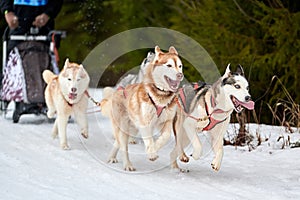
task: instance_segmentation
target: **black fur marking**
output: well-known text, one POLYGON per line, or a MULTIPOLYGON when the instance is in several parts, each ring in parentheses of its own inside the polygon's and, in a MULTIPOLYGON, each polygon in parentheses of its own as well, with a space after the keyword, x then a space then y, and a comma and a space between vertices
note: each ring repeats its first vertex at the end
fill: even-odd
POLYGON ((228 77, 223 79, 222 82, 222 86, 227 85, 233 85, 237 82, 236 81, 233 77, 234 76, 230 76, 228 77))

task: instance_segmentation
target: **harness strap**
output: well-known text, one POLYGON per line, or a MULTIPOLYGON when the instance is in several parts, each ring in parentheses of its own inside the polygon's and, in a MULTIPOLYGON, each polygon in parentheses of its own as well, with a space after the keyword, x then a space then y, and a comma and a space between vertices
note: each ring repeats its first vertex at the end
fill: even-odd
POLYGON ((184 108, 186 108, 186 100, 185 95, 182 87, 181 89, 180 87, 179 92, 180 98, 183 104, 184 108))
POLYGON ((128 98, 126 97, 128 96, 126 91, 124 87, 122 86, 120 86, 116 89, 119 91, 123 91, 123 94, 124 98, 128 98))
MULTIPOLYGON (((197 121, 197 122, 202 121, 209 119, 209 123, 205 128, 204 126, 203 131, 207 131, 212 129, 213 128, 218 124, 223 122, 228 118, 226 117, 225 119, 221 120, 217 120, 211 116, 215 113, 219 114, 224 113, 225 113, 225 111, 221 109, 214 109, 210 114, 209 112, 208 105, 206 101, 205 104, 206 116, 202 118, 198 118, 187 113, 182 107, 180 103, 177 98, 177 104, 184 114, 184 115, 197 121)), ((179 92, 180 97, 182 102, 184 106, 186 106, 185 97, 182 87, 179 92)), ((212 95, 210 101, 212 107, 214 108, 216 105, 216 104, 214 99, 212 95)), ((198 85, 196 83, 194 86, 194 89, 197 89, 198 85)))
MULTIPOLYGON (((147 93, 149 98, 150 98, 150 99, 152 103, 155 107, 156 109, 156 113, 159 118, 163 110, 166 106, 158 106, 154 101, 152 98, 149 93, 147 93)), ((128 96, 125 88, 121 86, 120 86, 116 89, 119 91, 123 91, 124 98, 128 98, 126 97, 128 96)))
POLYGON ((147 93, 149 98, 150 98, 151 101, 154 106, 155 106, 157 115, 159 118, 163 110, 166 106, 161 107, 163 106, 158 106, 154 101, 150 95, 151 94, 147 93))
POLYGON ((210 121, 208 125, 204 128, 203 127, 203 131, 208 131, 215 127, 217 124, 224 122, 227 118, 226 118, 223 120, 217 120, 213 118, 210 116, 209 119, 210 121))
POLYGON ((197 121, 197 122, 200 121, 204 121, 208 119, 210 118, 207 116, 206 116, 202 118, 198 118, 191 115, 186 112, 185 111, 182 107, 179 101, 178 102, 178 98, 176 102, 177 104, 184 114, 184 115, 197 121))

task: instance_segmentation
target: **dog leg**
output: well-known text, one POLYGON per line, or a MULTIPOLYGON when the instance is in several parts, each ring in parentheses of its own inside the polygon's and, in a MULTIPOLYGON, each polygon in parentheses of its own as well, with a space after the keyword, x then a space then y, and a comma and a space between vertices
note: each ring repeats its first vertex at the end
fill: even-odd
POLYGON ((184 131, 187 136, 193 147, 193 151, 192 156, 195 160, 198 160, 200 157, 202 153, 202 146, 196 131, 195 122, 195 120, 190 118, 187 118, 184 122, 183 127, 184 125, 184 131))
POLYGON ((108 163, 117 163, 118 161, 116 158, 117 154, 119 150, 120 146, 117 140, 116 139, 113 145, 113 148, 110 154, 109 158, 108 163))
POLYGON ((170 120, 165 122, 163 127, 161 131, 161 134, 155 142, 155 150, 157 151, 163 147, 170 138, 172 130, 172 120, 170 120))
POLYGON ((47 113, 47 117, 50 118, 54 118, 55 112, 56 114, 56 109, 53 101, 53 97, 49 96, 51 95, 49 88, 51 86, 47 86, 45 90, 45 101, 48 109, 47 113))
POLYGON ((135 171, 135 169, 129 159, 128 150, 128 143, 129 135, 121 131, 120 132, 119 137, 120 145, 120 149, 122 153, 123 167, 125 171, 135 171))
POLYGON ((230 117, 228 117, 228 119, 223 123, 221 123, 217 125, 211 130, 210 129, 211 138, 211 142, 213 150, 215 154, 215 156, 211 164, 212 168, 216 171, 218 171, 220 168, 223 156, 223 138, 230 120, 230 117))
POLYGON ((118 136, 120 133, 118 126, 116 126, 113 122, 112 126, 113 130, 113 134, 114 140, 113 149, 111 151, 109 158, 108 163, 116 163, 119 161, 116 158, 118 152, 120 148, 120 145, 118 136))
POLYGON ((83 110, 75 109, 73 110, 75 110, 74 115, 77 122, 81 130, 81 134, 86 140, 88 137, 88 123, 86 113, 85 114, 86 109, 81 109, 83 110), (84 112, 83 114, 82 110, 84 111, 84 112))
POLYGON ((67 138, 66 131, 68 119, 69 116, 67 115, 62 115, 62 112, 61 115, 58 115, 56 120, 57 122, 58 132, 60 141, 60 145, 63 150, 68 150, 69 148, 68 144, 67 143, 67 138))
POLYGON ((57 123, 58 125, 57 119, 57 117, 54 122, 54 124, 52 130, 52 137, 53 139, 57 138, 58 134, 58 127, 57 123))
POLYGON ((148 159, 152 161, 155 161, 158 157, 157 152, 155 148, 155 145, 152 134, 153 132, 153 130, 149 127, 148 126, 141 129, 141 133, 145 146, 146 153, 148 154, 148 159))
POLYGON ((180 161, 185 163, 189 162, 189 157, 185 154, 184 149, 184 148, 188 146, 189 143, 190 145, 190 141, 188 137, 187 136, 186 132, 182 127, 181 134, 180 132, 181 137, 178 137, 177 141, 178 149, 177 149, 180 161))
POLYGON ((176 143, 174 148, 170 154, 171 168, 177 170, 181 172, 185 171, 184 170, 179 168, 177 161, 178 154, 180 157, 179 159, 183 162, 188 162, 189 160, 189 158, 185 155, 184 151, 184 147, 189 143, 189 141, 183 128, 182 124, 184 119, 183 115, 179 110, 173 121, 173 130, 175 138, 176 143))

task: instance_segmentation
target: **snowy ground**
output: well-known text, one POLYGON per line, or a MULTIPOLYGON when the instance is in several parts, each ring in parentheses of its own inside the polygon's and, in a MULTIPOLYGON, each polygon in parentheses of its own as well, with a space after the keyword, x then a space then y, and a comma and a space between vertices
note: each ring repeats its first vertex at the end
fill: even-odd
MULTIPOLYGON (((82 199, 86 200, 99 199, 152 199, 270 199, 300 199, 300 148, 289 148, 281 149, 283 139, 277 142, 279 135, 288 136, 283 127, 250 124, 250 132, 254 133, 258 132, 264 137, 270 138, 254 150, 248 152, 248 147, 238 148, 231 146, 224 146, 224 156, 221 169, 217 174, 211 169, 210 164, 213 156, 209 144, 209 136, 204 134, 199 135, 205 146, 203 156, 199 161, 192 160, 187 164, 181 164, 182 168, 189 169, 189 173, 181 173, 170 170, 169 163, 169 153, 174 144, 174 137, 159 153, 159 159, 154 162, 148 161, 144 151, 143 144, 130 145, 129 149, 131 161, 138 171, 129 173, 122 170, 122 163, 112 164, 107 164, 106 161, 112 145, 111 126, 108 119, 102 117, 100 112, 89 114, 90 137, 86 140, 80 136, 76 123, 71 121, 68 127, 68 137, 71 150, 65 152, 59 148, 59 141, 51 139, 51 130, 53 125, 44 116, 23 115, 18 124, 12 124, 11 113, 7 114, 7 120, 0 116, 0 199, 6 200, 23 199, 38 199, 61 200, 82 199)), ((290 134, 291 143, 300 139, 299 129, 296 133, 290 134)), ((91 93, 97 99, 101 99, 101 92, 91 93)), ((231 124, 228 130, 231 134, 237 125, 231 124)))

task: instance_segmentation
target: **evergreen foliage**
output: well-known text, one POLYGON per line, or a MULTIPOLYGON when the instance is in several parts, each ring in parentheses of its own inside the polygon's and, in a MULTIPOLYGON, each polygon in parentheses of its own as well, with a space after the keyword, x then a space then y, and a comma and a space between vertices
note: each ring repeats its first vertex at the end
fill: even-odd
MULTIPOLYGON (((271 92, 263 96, 268 89, 272 76, 277 75, 297 104, 300 102, 300 95, 298 91, 300 87, 300 56, 299 52, 300 44, 300 2, 292 0, 285 1, 281 0, 252 0, 248 1, 236 0, 209 1, 201 0, 167 0, 163 1, 157 0, 121 0, 103 0, 99 1, 89 0, 65 0, 63 7, 56 21, 56 29, 67 30, 67 38, 62 40, 60 49, 61 61, 68 57, 75 62, 81 62, 92 49, 107 38, 123 31, 139 27, 162 27, 176 30, 198 41, 209 53, 219 68, 222 74, 229 62, 234 65, 242 64, 251 85, 251 92, 254 100, 259 99, 271 105, 284 96, 277 84, 272 85, 271 92)), ((139 65, 149 49, 131 52, 119 58, 108 68, 100 85, 115 85, 116 79, 131 68, 139 65)), ((196 81, 202 78, 188 62, 184 61, 185 71, 185 77, 190 81, 196 81)), ((263 104, 262 122, 270 122, 265 104, 263 104)), ((5 25, 2 19, 0 24, 2 33, 5 25)), ((258 107, 261 102, 257 102, 258 107)))

